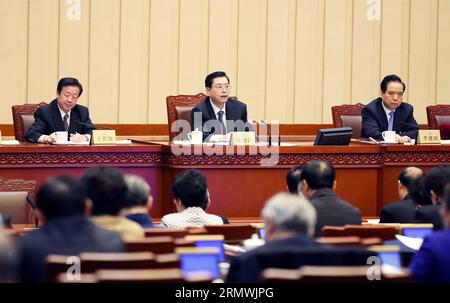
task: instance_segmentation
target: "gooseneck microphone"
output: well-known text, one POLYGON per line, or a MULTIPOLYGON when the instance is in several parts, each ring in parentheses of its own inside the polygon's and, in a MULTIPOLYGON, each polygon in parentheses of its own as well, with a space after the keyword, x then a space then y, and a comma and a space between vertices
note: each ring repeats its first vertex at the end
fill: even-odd
POLYGON ((77 121, 78 124, 95 130, 96 129, 113 130, 114 130, 114 129, 107 127, 99 125, 89 124, 91 123, 86 123, 79 121, 77 121))

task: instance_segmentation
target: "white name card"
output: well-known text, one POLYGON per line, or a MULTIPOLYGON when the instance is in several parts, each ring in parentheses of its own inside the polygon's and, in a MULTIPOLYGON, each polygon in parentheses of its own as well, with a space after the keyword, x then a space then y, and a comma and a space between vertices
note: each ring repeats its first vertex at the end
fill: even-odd
POLYGON ((230 145, 255 145, 255 133, 253 132, 232 132, 231 134, 230 141, 230 145))
POLYGON ((116 142, 116 135, 115 130, 93 130, 91 139, 92 141, 92 145, 102 145, 115 144, 116 142))
POLYGON ((440 134, 440 130, 419 130, 418 135, 418 144, 441 144, 440 134))

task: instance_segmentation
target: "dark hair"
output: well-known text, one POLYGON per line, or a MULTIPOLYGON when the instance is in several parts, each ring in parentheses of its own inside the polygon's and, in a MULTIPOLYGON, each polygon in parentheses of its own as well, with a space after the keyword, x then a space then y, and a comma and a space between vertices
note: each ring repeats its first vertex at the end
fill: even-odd
POLYGON ((430 194, 425 191, 424 182, 424 175, 422 175, 415 179, 410 182, 407 187, 409 196, 413 201, 415 204, 424 206, 425 205, 432 205, 431 197, 430 194))
POLYGON ((402 82, 401 78, 396 75, 392 74, 392 75, 385 76, 381 82, 380 87, 381 90, 384 94, 387 90, 387 87, 389 82, 398 82, 402 84, 403 86, 403 91, 405 91, 406 87, 406 86, 404 82, 402 82))
POLYGON ((298 186, 301 181, 301 173, 305 166, 306 165, 296 165, 291 168, 288 172, 286 176, 286 180, 289 192, 293 194, 298 194, 298 186))
POLYGON ((67 77, 59 80, 57 87, 57 91, 58 95, 61 93, 62 89, 66 86, 74 86, 78 87, 80 91, 79 94, 79 98, 82 94, 83 90, 83 88, 81 84, 76 78, 67 77))
POLYGON ((86 190, 87 196, 92 200, 93 204, 92 215, 117 215, 124 206, 126 200, 127 188, 123 175, 118 168, 108 167, 92 167, 87 169, 81 180, 86 190))
POLYGON ((334 183, 335 177, 335 171, 331 164, 328 161, 318 160, 308 162, 301 173, 301 180, 305 180, 309 186, 313 189, 328 188, 332 188, 334 183))
POLYGON ((213 81, 216 78, 222 77, 226 77, 226 78, 229 84, 230 81, 229 78, 226 74, 225 72, 221 71, 217 71, 207 75, 207 77, 205 79, 205 87, 207 88, 211 88, 213 81))
POLYGON ((445 189, 445 191, 444 204, 447 211, 450 211, 450 183, 447 183, 445 189))
POLYGON ((408 188, 410 184, 414 182, 415 180, 424 176, 424 175, 423 171, 419 168, 415 167, 405 167, 400 173, 398 179, 402 185, 408 188))
POLYGON ((206 210, 208 198, 207 193, 207 184, 206 177, 200 172, 196 170, 189 170, 178 176, 177 177, 172 187, 172 193, 174 198, 179 199, 186 208, 191 207, 200 207, 206 210))
POLYGON ((58 176, 49 179, 44 183, 37 194, 36 205, 39 210, 45 215, 46 219, 49 219, 57 217, 65 217, 75 215, 83 214, 85 205, 85 193, 79 181, 73 177, 69 176, 58 176))
POLYGON ((443 198, 444 194, 444 189, 446 184, 450 182, 450 165, 438 165, 427 172, 424 178, 423 183, 424 188, 426 196, 430 194, 431 189, 439 198, 443 198))

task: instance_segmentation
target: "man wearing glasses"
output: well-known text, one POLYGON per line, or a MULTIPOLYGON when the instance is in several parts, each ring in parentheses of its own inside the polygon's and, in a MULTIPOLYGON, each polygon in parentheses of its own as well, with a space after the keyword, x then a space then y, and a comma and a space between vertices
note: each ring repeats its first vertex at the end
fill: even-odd
POLYGON ((362 122, 361 137, 366 139, 370 137, 377 140, 383 140, 382 131, 396 131, 396 143, 407 143, 417 139, 419 127, 413 116, 413 106, 403 102, 403 96, 406 86, 398 76, 394 75, 387 75, 382 81, 380 87, 381 88, 380 97, 367 104, 362 110, 362 122))
POLYGON ((223 141, 215 138, 225 138, 225 134, 235 131, 250 131, 251 127, 247 121, 247 108, 245 104, 235 99, 230 99, 230 82, 228 77, 225 72, 217 71, 208 75, 205 80, 206 93, 209 97, 192 109, 191 115, 193 131, 197 129, 203 131, 203 141, 223 141))

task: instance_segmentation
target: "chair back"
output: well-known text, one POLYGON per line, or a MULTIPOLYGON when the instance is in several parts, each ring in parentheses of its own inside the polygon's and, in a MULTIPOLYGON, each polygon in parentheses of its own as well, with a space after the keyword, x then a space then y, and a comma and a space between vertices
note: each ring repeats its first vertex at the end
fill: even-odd
POLYGON ((15 139, 22 142, 26 141, 24 137, 25 134, 34 121, 34 114, 37 109, 42 106, 47 105, 47 103, 43 102, 37 104, 31 104, 13 105, 12 108, 13 123, 14 127, 15 139))
POLYGON ((445 105, 441 104, 439 105, 435 105, 427 106, 426 108, 428 124, 429 129, 439 129, 439 126, 443 124, 450 124, 450 105, 445 105))
POLYGON ((142 239, 134 240, 130 240, 124 241, 128 252, 151 252, 157 254, 170 253, 174 252, 175 246, 174 239, 169 236, 156 236, 154 237, 150 237, 142 239))
POLYGON ((148 269, 153 267, 155 263, 155 258, 153 253, 147 252, 139 252, 135 253, 81 253, 79 256, 81 263, 81 273, 92 273, 98 270, 103 269, 148 269))
POLYGON ((239 243, 244 240, 251 238, 251 236, 257 232, 255 227, 250 224, 232 223, 234 224, 216 225, 205 225, 205 230, 206 228, 208 234, 220 234, 224 236, 225 242, 230 243, 239 243))
POLYGON ((169 268, 165 269, 137 270, 98 270, 95 275, 98 282, 101 283, 183 283, 187 282, 196 283, 211 283, 212 279, 210 275, 205 273, 196 273, 189 277, 184 277, 182 271, 178 268, 169 268))
POLYGON ((365 104, 359 103, 355 104, 347 104, 335 106, 331 107, 332 113, 333 123, 333 127, 337 128, 340 127, 350 127, 353 129, 353 133, 352 138, 360 138, 361 130, 362 119, 361 112, 365 104))
POLYGON ((158 228, 148 228, 144 229, 145 233, 145 237, 153 237, 168 236, 174 238, 172 239, 179 238, 183 238, 186 234, 187 236, 188 232, 187 229, 182 229, 168 228, 160 227, 162 228, 156 227, 158 228))
POLYGON ((2 213, 10 216, 11 220, 11 224, 35 224, 37 219, 35 211, 31 205, 34 201, 36 185, 36 182, 31 180, 13 179, 7 179, 0 177, 0 213, 2 213))
MULTIPOLYGON (((192 128, 191 113, 192 109, 207 98, 207 95, 200 93, 196 95, 184 95, 170 96, 166 97, 167 111, 168 118, 169 136, 170 142, 180 133, 180 129, 172 130, 172 126, 175 121, 180 120, 184 120, 188 122, 190 126, 189 133, 192 128)), ((186 138, 179 138, 182 139, 188 139, 186 138)))

